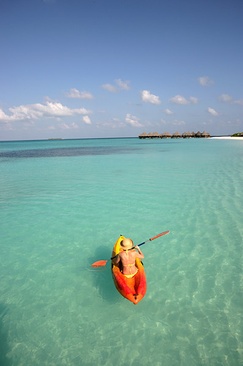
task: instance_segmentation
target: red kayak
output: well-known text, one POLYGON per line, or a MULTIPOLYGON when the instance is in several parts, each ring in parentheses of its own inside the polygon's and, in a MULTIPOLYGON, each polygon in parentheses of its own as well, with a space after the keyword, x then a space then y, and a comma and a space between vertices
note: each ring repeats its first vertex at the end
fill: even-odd
MULTIPOLYGON (((142 300, 146 293, 146 287, 147 289, 145 270, 142 261, 138 258, 136 258, 136 267, 138 268, 138 272, 131 278, 128 278, 122 274, 120 267, 120 263, 116 264, 112 263, 111 267, 114 283, 118 291, 122 296, 130 301, 135 304, 138 304, 142 300)), ((114 257, 118 254, 123 250, 120 245, 121 241, 126 237, 120 236, 114 245, 112 253, 112 257, 114 257)))

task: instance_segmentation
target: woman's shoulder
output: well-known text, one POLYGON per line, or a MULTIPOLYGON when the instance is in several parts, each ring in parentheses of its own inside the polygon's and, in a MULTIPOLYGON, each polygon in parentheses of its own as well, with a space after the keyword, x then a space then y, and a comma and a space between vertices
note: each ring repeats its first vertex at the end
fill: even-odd
POLYGON ((125 252, 127 251, 122 251, 119 253, 120 257, 125 257, 125 258, 129 257, 134 256, 135 251, 133 250, 128 250, 130 251, 125 252))

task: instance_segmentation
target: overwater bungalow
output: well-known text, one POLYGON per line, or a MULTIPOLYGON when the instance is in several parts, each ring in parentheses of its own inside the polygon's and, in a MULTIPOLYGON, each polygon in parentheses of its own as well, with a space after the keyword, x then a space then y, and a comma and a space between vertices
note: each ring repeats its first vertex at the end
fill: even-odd
POLYGON ((193 132, 185 132, 181 134, 177 131, 176 133, 170 134, 169 132, 165 132, 161 134, 160 134, 157 132, 148 132, 150 133, 144 132, 138 136, 140 139, 151 138, 149 139, 158 138, 162 138, 160 139, 169 138, 207 138, 211 137, 209 133, 205 131, 202 132, 198 131, 195 134, 194 130, 193 132))
POLYGON ((176 132, 172 135, 172 138, 181 138, 182 136, 178 131, 176 132))

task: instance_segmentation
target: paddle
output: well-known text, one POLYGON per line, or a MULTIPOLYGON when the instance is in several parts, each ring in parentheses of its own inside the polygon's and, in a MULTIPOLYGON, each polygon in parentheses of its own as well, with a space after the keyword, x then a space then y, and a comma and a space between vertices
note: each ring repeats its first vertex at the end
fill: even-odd
MULTIPOLYGON (((116 256, 113 257, 107 260, 100 260, 95 262, 90 266, 95 267, 101 267, 106 266, 106 265, 109 260, 113 260, 116 256)), ((140 246, 141 246, 150 241, 152 241, 160 237, 169 233, 170 231, 168 230, 166 231, 165 231, 145 241, 137 245, 140 246)), ((135 248, 136 247, 133 247, 128 250, 131 250, 135 248)))

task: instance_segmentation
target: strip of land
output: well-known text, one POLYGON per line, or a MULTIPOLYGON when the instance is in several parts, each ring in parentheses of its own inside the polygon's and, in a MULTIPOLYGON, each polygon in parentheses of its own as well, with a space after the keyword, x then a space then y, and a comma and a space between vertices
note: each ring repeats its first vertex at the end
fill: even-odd
POLYGON ((211 139, 225 139, 238 140, 242 140, 243 142, 243 137, 235 136, 237 137, 227 136, 219 136, 217 137, 211 137, 211 139))

